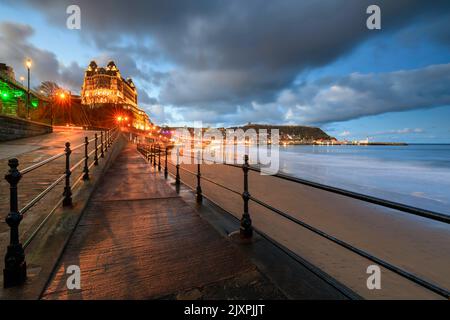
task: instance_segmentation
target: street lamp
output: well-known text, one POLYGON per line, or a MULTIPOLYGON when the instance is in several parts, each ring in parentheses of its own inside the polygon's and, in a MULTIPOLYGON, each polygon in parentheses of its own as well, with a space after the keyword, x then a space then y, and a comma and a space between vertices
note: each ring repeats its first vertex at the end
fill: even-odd
POLYGON ((30 116, 29 109, 30 109, 29 105, 30 101, 30 71, 32 64, 32 60, 29 58, 27 58, 25 63, 27 68, 28 79, 27 94, 26 109, 27 107, 27 117, 29 120, 30 116))
MULTIPOLYGON (((66 126, 68 126, 72 125, 72 117, 71 113, 72 109, 71 100, 71 91, 65 91, 61 88, 59 91, 55 93, 54 97, 58 99, 59 99, 59 104, 63 105, 64 106, 68 106, 68 122, 66 122, 66 126)), ((53 109, 51 110, 52 114, 52 125, 53 123, 53 109)))

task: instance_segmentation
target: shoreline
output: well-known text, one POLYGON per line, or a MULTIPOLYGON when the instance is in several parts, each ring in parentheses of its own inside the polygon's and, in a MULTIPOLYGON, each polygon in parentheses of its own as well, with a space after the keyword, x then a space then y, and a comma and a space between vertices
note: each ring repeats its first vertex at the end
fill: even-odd
MULTIPOLYGON (((262 176, 254 172, 249 172, 249 190, 252 196, 287 213, 292 216, 380 258, 403 268, 443 287, 450 288, 450 280, 447 275, 450 268, 450 257, 446 254, 447 246, 450 241, 450 228, 447 224, 408 214, 332 193, 269 176, 262 176)), ((271 212, 251 201, 250 206, 250 215, 254 226, 278 242, 351 288, 364 297, 371 299, 393 298, 398 299, 435 299, 439 296, 387 270, 382 268, 382 290, 368 290, 366 286, 367 275, 366 270, 373 262, 352 253, 271 212)), ((214 181, 242 193, 242 169, 218 164, 202 165, 202 175, 214 181)), ((206 181, 202 182, 203 194, 239 219, 243 212, 241 196, 232 194, 206 181)), ((181 178, 184 183, 195 189, 197 178, 181 170, 181 178)), ((195 165, 182 165, 182 167, 195 172, 195 165)), ((174 173, 173 165, 168 168, 174 173)))
POLYGON ((293 142, 282 142, 279 144, 284 146, 293 145, 307 145, 328 146, 406 146, 410 145, 408 143, 400 142, 380 142, 358 143, 346 143, 342 142, 324 143, 313 143, 293 142))

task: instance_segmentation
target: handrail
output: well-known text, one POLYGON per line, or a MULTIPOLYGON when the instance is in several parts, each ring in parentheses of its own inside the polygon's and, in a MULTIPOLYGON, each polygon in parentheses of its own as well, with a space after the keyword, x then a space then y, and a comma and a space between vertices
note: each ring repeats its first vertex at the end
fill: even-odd
POLYGON ((24 243, 23 245, 23 249, 26 249, 28 246, 32 241, 48 220, 50 217, 63 201, 63 197, 61 197, 57 203, 47 215, 36 228, 24 243))
POLYGON ((22 215, 23 215, 31 208, 41 199, 49 192, 58 184, 65 178, 65 174, 63 174, 57 179, 49 186, 37 196, 33 199, 18 212, 22 215))
POLYGON ((103 141, 103 131, 101 135, 101 141, 99 144, 97 132, 92 139, 85 138, 85 142, 71 149, 69 142, 66 142, 64 152, 55 155, 38 163, 31 165, 20 172, 18 169, 19 161, 15 158, 8 160, 9 172, 4 176, 10 185, 10 211, 6 219, 7 224, 10 228, 10 246, 14 246, 14 250, 6 250, 4 276, 4 287, 6 288, 22 284, 26 279, 26 268, 24 248, 28 246, 45 224, 56 209, 61 203, 65 206, 72 206, 72 189, 82 180, 89 180, 89 169, 98 164, 98 152, 100 147, 102 158, 107 149, 102 145, 111 146, 118 135, 117 128, 107 130, 103 141), (24 175, 64 156, 66 157, 65 166, 65 172, 55 180, 22 208, 19 211, 18 204, 18 197, 17 186, 19 182, 24 175), (55 206, 32 232, 23 245, 19 242, 19 226, 21 221, 27 212, 59 184, 65 179, 64 193, 55 206), (84 154, 80 160, 70 168, 70 157, 73 151, 84 146, 84 154), (79 175, 75 183, 70 184, 70 178, 72 171, 85 162, 83 173, 79 175), (88 146, 91 141, 95 141, 94 148, 88 152, 88 146), (89 165, 88 161, 90 156, 95 153, 96 155, 89 165))
MULTIPOLYGON (((350 244, 312 226, 250 195, 248 191, 248 171, 252 171, 261 172, 261 169, 252 167, 248 164, 248 158, 246 155, 244 164, 242 166, 231 164, 226 164, 234 167, 244 169, 244 190, 242 194, 232 189, 204 177, 200 173, 200 165, 198 164, 198 172, 196 173, 181 167, 178 162, 176 165, 178 175, 178 168, 197 177, 198 181, 197 194, 200 187, 200 179, 205 180, 236 194, 242 195, 244 202, 244 214, 241 220, 241 232, 242 230, 242 224, 245 214, 248 214, 248 201, 252 201, 261 206, 297 224, 322 237, 358 255, 376 263, 393 272, 445 298, 450 298, 450 291, 435 284, 427 280, 423 279, 412 273, 396 266, 350 244)), ((419 209, 389 201, 344 190, 280 174, 277 174, 276 177, 299 183, 364 201, 422 216, 442 222, 448 223, 449 220, 437 213, 419 209)), ((140 152, 147 152, 147 150, 139 146, 137 147, 140 152)), ((248 216, 244 222, 249 223, 251 228, 251 221, 248 216)), ((175 165, 171 162, 167 162, 167 153, 166 155, 166 162, 175 165)))
POLYGON ((72 172, 82 164, 86 161, 84 160, 86 159, 82 158, 71 167, 70 170, 72 172))
MULTIPOLYGON (((30 166, 26 168, 21 171, 21 174, 24 175, 44 165, 61 157, 65 155, 65 152, 63 152, 49 158, 42 161, 36 164, 30 166)), ((77 149, 85 145, 85 143, 82 143, 71 149, 72 151, 77 149)), ((91 142, 94 141, 95 141, 95 137, 87 141, 91 142)), ((101 145, 103 144, 99 144, 99 146, 101 145)))
MULTIPOLYGON (((273 176, 285 180, 305 185, 314 188, 337 194, 378 205, 410 214, 449 224, 450 224, 450 216, 445 214, 425 209, 419 208, 396 202, 347 190, 336 187, 330 186, 315 182, 291 176, 282 173, 278 173, 271 176, 273 176)), ((257 167, 249 166, 249 170, 260 173, 265 171, 257 167)), ((225 165, 238 168, 242 168, 242 165, 230 163, 222 163, 225 165)), ((182 157, 187 157, 193 159, 196 157, 185 155, 182 157)))
POLYGON ((30 166, 26 168, 21 171, 22 176, 44 165, 61 157, 65 155, 65 154, 66 153, 62 152, 40 162, 30 166))
POLYGON ((413 274, 376 257, 343 241, 320 230, 286 213, 267 204, 260 200, 250 196, 249 199, 262 206, 305 228, 316 234, 329 240, 359 255, 380 265, 434 292, 447 298, 450 298, 450 291, 449 291, 434 284, 425 280, 419 278, 413 274))
MULTIPOLYGON (((294 177, 280 173, 272 175, 281 179, 301 184, 318 189, 345 196, 355 199, 367 202, 389 208, 434 220, 450 224, 450 216, 444 214, 399 203, 363 194, 355 192, 310 181, 294 177)), ((250 166, 249 170, 260 173, 262 169, 250 166)), ((241 166, 233 164, 225 164, 234 167, 241 168, 241 166)))
MULTIPOLYGON (((240 195, 241 195, 241 193, 226 186, 216 182, 202 175, 201 177, 202 179, 220 187, 235 194, 240 195)), ((196 173, 184 168, 180 166, 180 169, 193 175, 196 175, 196 173)), ((174 166, 176 166, 177 165, 172 162, 167 162, 170 164, 174 166)))
POLYGON ((76 146, 71 148, 72 151, 76 150, 82 147, 84 147, 85 143, 84 142, 76 146))

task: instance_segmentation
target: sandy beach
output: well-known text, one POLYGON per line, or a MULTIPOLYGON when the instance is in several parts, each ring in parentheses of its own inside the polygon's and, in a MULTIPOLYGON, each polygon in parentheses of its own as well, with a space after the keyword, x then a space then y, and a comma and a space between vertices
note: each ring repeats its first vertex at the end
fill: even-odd
MULTIPOLYGON (((255 172, 249 171, 249 190, 252 196, 265 202, 327 233, 444 288, 450 289, 450 225, 374 205, 270 176, 262 176, 255 172)), ((365 284, 369 276, 366 272, 368 266, 374 263, 349 251, 250 201, 250 213, 254 226, 308 261, 321 269, 367 299, 438 299, 442 297, 388 270, 381 268, 381 290, 369 290, 365 284)), ((242 193, 243 177, 242 169, 220 164, 201 165, 201 175, 242 193)), ((237 217, 241 217, 243 210, 243 200, 240 196, 227 191, 202 179, 202 187, 204 195, 237 217)), ((180 173, 182 181, 189 186, 196 186, 196 177, 181 169, 180 173)), ((183 165, 182 168, 196 172, 196 165, 183 165)), ((175 167, 169 164, 170 173, 174 173, 175 167)))

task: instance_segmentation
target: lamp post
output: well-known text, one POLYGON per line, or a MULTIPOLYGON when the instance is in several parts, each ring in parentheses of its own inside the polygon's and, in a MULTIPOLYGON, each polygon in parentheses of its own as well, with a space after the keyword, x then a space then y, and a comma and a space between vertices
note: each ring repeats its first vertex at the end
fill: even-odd
POLYGON ((30 111, 29 113, 30 106, 29 108, 30 100, 30 71, 32 63, 32 61, 29 57, 26 61, 27 73, 28 77, 27 88, 27 99, 26 104, 27 114, 27 118, 30 119, 30 111))

